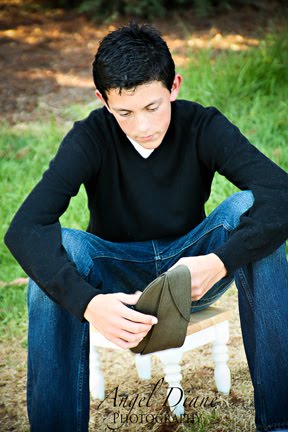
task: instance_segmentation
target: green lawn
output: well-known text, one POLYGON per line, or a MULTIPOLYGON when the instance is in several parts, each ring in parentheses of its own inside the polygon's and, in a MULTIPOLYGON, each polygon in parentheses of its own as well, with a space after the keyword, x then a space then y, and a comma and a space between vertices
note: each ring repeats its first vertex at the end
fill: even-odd
MULTIPOLYGON (((268 35, 258 48, 253 48, 245 52, 224 51, 220 53, 213 51, 203 51, 195 53, 191 58, 190 65, 180 72, 185 76, 180 97, 197 101, 205 105, 215 105, 233 122, 237 125, 253 144, 274 161, 287 171, 288 167, 288 153, 287 149, 288 135, 288 59, 288 38, 287 33, 279 35, 268 35)), ((8 227, 11 219, 20 204, 42 175, 60 142, 74 120, 84 117, 94 104, 90 102, 83 109, 80 105, 64 107, 62 118, 55 120, 52 116, 49 122, 40 121, 12 127, 4 123, 0 124, 1 130, 0 144, 1 220, 0 230, 2 239, 8 227)), ((86 198, 82 188, 79 195, 73 199, 67 212, 62 218, 62 225, 83 229, 87 226, 88 215, 85 205, 86 198)), ((0 281, 10 281, 25 274, 1 241, 0 252, 0 281)), ((19 310, 16 314, 20 321, 24 308, 24 296, 13 294, 21 289, 7 286, 0 287, 0 298, 2 305, 0 312, 0 319, 6 323, 8 319, 5 304, 12 304, 19 310)), ((207 205, 207 213, 227 196, 237 189, 220 176, 216 176, 213 184, 212 193, 207 205)))

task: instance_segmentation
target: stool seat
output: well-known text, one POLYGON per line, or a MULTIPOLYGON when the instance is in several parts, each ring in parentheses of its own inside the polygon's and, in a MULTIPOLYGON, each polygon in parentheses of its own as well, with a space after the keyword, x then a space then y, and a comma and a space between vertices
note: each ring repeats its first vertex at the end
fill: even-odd
POLYGON ((231 311, 226 309, 211 306, 199 312, 191 313, 190 317, 190 321, 188 325, 187 331, 187 335, 189 335, 205 329, 209 327, 217 324, 224 321, 228 320, 231 316, 231 311))
MULTIPOLYGON (((186 336, 184 343, 181 347, 169 349, 145 355, 135 354, 135 363, 139 377, 143 379, 151 379, 151 356, 154 355, 158 357, 162 363, 165 375, 165 380, 169 386, 167 392, 169 395, 168 402, 173 413, 177 416, 184 415, 184 409, 183 402, 185 399, 184 391, 180 383, 182 378, 180 362, 184 353, 191 350, 209 343, 213 343, 212 350, 212 357, 215 364, 214 375, 215 383, 218 391, 225 394, 229 394, 231 385, 230 370, 227 364, 228 356, 228 350, 227 343, 229 339, 229 320, 231 316, 231 311, 217 307, 211 306, 201 311, 191 313, 186 336), (168 390, 173 387, 177 387, 183 391, 183 396, 180 402, 178 396, 168 390)), ((110 348, 120 350, 124 350, 108 340, 90 324, 90 390, 92 398, 96 399, 104 400, 105 396, 105 392, 104 377, 101 371, 100 362, 100 358, 97 348, 110 348)))

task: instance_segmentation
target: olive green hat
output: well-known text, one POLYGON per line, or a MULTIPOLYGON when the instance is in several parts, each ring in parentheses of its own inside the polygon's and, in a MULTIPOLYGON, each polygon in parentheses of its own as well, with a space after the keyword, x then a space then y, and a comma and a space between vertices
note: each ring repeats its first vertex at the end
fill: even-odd
POLYGON ((137 311, 157 317, 158 323, 153 325, 151 329, 141 342, 135 347, 130 350, 135 353, 146 354, 171 348, 181 347, 185 340, 188 324, 190 319, 191 299, 191 275, 187 266, 183 265, 179 265, 173 269, 164 273, 150 283, 143 292, 134 308, 137 311))

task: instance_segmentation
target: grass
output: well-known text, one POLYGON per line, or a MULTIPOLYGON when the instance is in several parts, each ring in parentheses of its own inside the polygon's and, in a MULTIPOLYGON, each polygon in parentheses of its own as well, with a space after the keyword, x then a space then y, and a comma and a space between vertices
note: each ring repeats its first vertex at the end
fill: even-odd
POLYGON ((21 341, 22 347, 26 347, 26 332, 27 328, 26 309, 26 287, 20 286, 12 286, 6 285, 1 287, 0 288, 0 321, 2 329, 1 332, 1 339, 8 341, 16 340, 21 341))
MULTIPOLYGON (((285 170, 288 171, 288 153, 287 149, 288 133, 288 93, 287 58, 288 40, 287 33, 280 35, 269 35, 258 47, 245 52, 236 52, 230 51, 217 53, 208 50, 195 53, 187 67, 182 72, 184 76, 183 86, 179 97, 194 100, 204 105, 215 105, 233 122, 237 125, 253 144, 285 170)), ((91 110, 92 102, 88 101, 84 108, 79 105, 64 107, 62 117, 56 119, 51 115, 50 121, 44 122, 39 120, 34 123, 20 124, 13 127, 5 123, 1 123, 0 146, 0 172, 1 194, 0 199, 1 217, 0 236, 3 237, 16 210, 46 169, 62 138, 71 126, 72 121, 82 118, 91 110)), ((0 281, 6 282, 0 286, 0 338, 8 341, 20 337, 21 343, 25 346, 24 335, 26 331, 26 308, 25 303, 26 287, 9 285, 9 281, 26 275, 1 242, 0 251, 0 281)), ((86 228, 88 216, 84 191, 82 187, 78 196, 72 199, 69 209, 61 219, 62 225, 82 229, 86 228)), ((238 189, 222 177, 216 174, 211 195, 206 207, 208 213, 226 197, 238 189)), ((193 426, 180 426, 182 431, 216 431, 219 420, 224 415, 216 410, 212 413, 203 413, 200 424, 193 426)), ((245 415, 244 408, 240 415, 245 415)))
MULTIPOLYGON (((194 100, 206 106, 214 105, 228 117, 256 147, 288 172, 288 154, 287 150, 288 134, 288 121, 287 117, 288 105, 288 78, 287 74, 288 62, 287 52, 288 48, 287 31, 280 35, 269 35, 259 46, 248 51, 240 52, 225 51, 217 54, 211 50, 203 50, 190 60, 188 68, 183 71, 184 78, 180 97, 194 100)), ((207 204, 208 212, 226 196, 235 191, 235 187, 222 178, 216 175, 210 199, 207 204)))

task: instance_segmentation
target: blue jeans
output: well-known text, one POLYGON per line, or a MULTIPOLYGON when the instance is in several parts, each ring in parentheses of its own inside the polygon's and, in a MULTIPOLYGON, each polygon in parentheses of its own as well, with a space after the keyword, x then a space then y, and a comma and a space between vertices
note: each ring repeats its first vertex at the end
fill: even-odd
MULTIPOLYGON (((192 312, 205 308, 213 303, 228 289, 234 278, 238 289, 240 317, 244 343, 255 395, 256 424, 259 431, 288 427, 288 268, 284 245, 271 255, 237 270, 234 276, 229 274, 210 289, 201 300, 192 303, 192 312)), ((28 414, 32 432, 87 432, 89 417, 89 328, 88 323, 81 323, 63 308, 56 304, 43 293, 31 279, 28 288, 29 331, 28 336, 28 375, 27 386, 28 414)), ((181 257, 202 255, 210 253, 228 239, 230 231, 238 225, 240 216, 253 204, 253 194, 248 191, 234 194, 217 207, 199 226, 180 238, 128 243, 112 243, 85 232, 69 229, 62 229, 62 240, 67 253, 85 279, 95 286, 100 287, 104 293, 119 292, 132 293, 138 290, 142 290, 155 278, 167 270, 181 257)))

